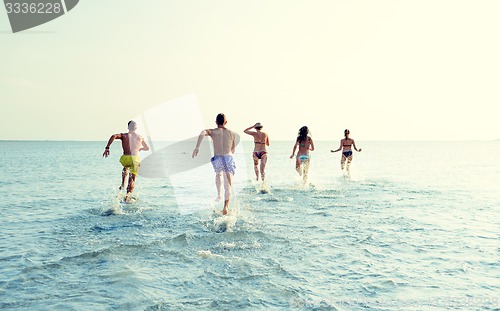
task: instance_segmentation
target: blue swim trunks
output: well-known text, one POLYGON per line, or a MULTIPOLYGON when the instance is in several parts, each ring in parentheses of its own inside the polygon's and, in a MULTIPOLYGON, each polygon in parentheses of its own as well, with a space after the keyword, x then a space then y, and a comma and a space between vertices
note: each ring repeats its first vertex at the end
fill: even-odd
POLYGON ((216 155, 210 159, 216 173, 223 172, 229 172, 233 174, 234 176, 236 166, 233 157, 230 155, 216 155))
POLYGON ((346 157, 348 157, 352 156, 352 151, 350 150, 346 151, 345 150, 342 154, 346 157))

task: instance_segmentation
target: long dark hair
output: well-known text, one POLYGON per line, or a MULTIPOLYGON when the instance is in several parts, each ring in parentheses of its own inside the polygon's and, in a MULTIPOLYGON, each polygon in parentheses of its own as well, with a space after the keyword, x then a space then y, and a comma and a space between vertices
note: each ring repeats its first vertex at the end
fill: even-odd
POLYGON ((304 126, 299 129, 297 140, 299 142, 303 142, 307 140, 308 138, 309 130, 307 126, 304 126))

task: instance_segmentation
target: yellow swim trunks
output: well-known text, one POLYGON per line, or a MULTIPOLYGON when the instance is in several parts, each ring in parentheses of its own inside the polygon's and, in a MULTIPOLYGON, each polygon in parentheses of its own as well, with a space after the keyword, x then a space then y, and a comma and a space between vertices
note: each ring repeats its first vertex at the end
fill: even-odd
POLYGON ((125 167, 130 169, 130 173, 132 173, 136 175, 138 174, 138 170, 140 166, 140 157, 138 156, 124 155, 122 155, 120 159, 120 163, 125 167))

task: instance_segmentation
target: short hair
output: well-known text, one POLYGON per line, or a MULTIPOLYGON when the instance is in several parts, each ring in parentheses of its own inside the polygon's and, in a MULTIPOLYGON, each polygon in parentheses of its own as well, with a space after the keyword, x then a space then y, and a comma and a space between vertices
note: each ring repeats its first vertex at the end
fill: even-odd
POLYGON ((219 125, 224 125, 224 124, 226 121, 226 117, 223 113, 219 113, 216 118, 216 123, 219 125))
POLYGON ((135 121, 131 120, 128 123, 128 128, 129 130, 133 130, 137 128, 137 123, 135 121))

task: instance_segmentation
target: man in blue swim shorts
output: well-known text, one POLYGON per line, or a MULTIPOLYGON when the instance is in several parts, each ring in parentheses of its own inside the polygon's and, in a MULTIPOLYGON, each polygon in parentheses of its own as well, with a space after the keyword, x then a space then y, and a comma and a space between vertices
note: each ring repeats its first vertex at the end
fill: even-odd
POLYGON ((217 115, 216 120, 217 128, 211 129, 206 129, 201 132, 198 138, 197 143, 192 155, 193 158, 198 155, 200 144, 205 136, 209 136, 213 139, 214 157, 211 158, 211 162, 214 168, 216 175, 216 186, 218 195, 217 200, 221 200, 222 184, 223 180, 225 195, 224 207, 222 211, 223 215, 227 215, 230 198, 232 183, 232 179, 235 173, 235 168, 236 168, 232 154, 234 154, 236 145, 235 142, 235 134, 225 127, 227 121, 224 114, 221 113, 217 115))

